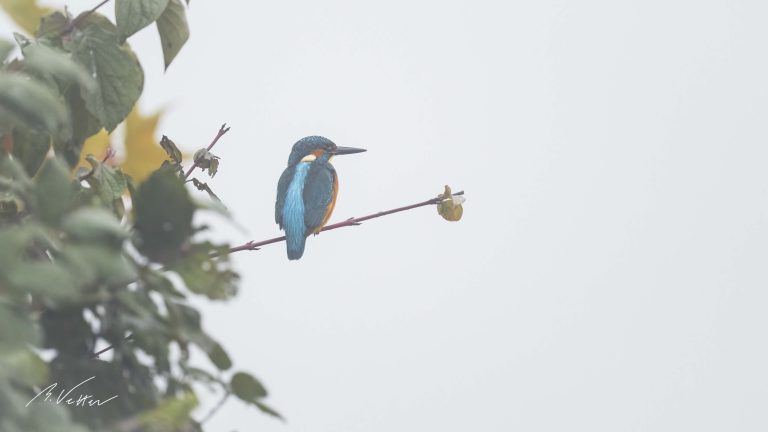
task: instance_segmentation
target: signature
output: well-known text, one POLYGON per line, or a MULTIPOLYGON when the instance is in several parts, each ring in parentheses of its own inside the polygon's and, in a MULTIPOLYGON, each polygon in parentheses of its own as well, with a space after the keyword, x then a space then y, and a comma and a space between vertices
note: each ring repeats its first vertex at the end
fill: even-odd
POLYGON ((53 393, 54 389, 58 386, 58 383, 54 383, 45 388, 32 398, 25 406, 27 407, 34 401, 43 395, 45 395, 44 399, 40 399, 44 402, 51 402, 58 405, 63 403, 70 405, 86 407, 101 406, 118 397, 117 394, 103 401, 99 399, 93 399, 94 395, 84 394, 70 397, 70 395, 73 391, 87 382, 95 378, 95 375, 81 382, 67 391, 66 388, 62 388, 57 398, 53 393))

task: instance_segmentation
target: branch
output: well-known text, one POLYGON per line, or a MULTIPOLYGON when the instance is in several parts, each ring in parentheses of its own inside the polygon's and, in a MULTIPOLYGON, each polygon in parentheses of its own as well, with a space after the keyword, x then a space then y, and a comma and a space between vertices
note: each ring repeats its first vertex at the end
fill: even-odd
MULTIPOLYGON (((355 226, 359 225, 363 222, 372 219, 429 205, 437 204, 446 197, 440 196, 419 203, 380 212, 357 218, 350 218, 344 221, 323 227, 320 231, 327 231, 349 226, 355 226)), ((249 250, 258 250, 261 246, 281 242, 285 240, 286 236, 282 236, 266 240, 258 241, 250 241, 242 245, 234 247, 229 249, 228 253, 232 253, 249 250)), ((454 195, 463 195, 465 191, 462 191, 451 194, 454 195)), ((211 256, 214 257, 221 255, 214 252, 211 256)))
MULTIPOLYGON (((213 140, 209 145, 206 150, 210 151, 222 136, 227 133, 231 129, 227 127, 225 122, 220 128, 217 134, 213 140)), ((186 181, 193 171, 198 165, 198 161, 194 159, 193 164, 185 174, 184 179, 186 181)))
MULTIPOLYGON (((91 358, 94 359, 98 359, 100 355, 114 349, 114 345, 111 345, 93 354, 91 358)), ((133 336, 134 335, 130 334, 126 336, 125 335, 124 341, 128 341, 132 340, 133 336)))
POLYGON ((213 407, 206 416, 199 421, 199 424, 202 424, 206 422, 211 418, 212 418, 215 413, 222 407, 231 394, 228 390, 225 389, 225 392, 223 396, 219 401, 216 406, 213 407))

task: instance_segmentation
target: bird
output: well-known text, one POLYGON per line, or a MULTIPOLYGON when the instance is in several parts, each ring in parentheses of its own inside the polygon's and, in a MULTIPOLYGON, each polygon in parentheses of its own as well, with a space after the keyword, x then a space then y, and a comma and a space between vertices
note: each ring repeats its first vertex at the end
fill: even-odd
POLYGON ((285 233, 288 260, 299 260, 304 252, 307 237, 311 234, 317 234, 329 219, 334 209, 339 188, 338 177, 334 168, 330 161, 333 156, 365 152, 367 149, 338 146, 329 139, 319 136, 308 136, 297 141, 292 147, 286 168, 281 175, 278 183, 275 210, 275 221, 285 233))

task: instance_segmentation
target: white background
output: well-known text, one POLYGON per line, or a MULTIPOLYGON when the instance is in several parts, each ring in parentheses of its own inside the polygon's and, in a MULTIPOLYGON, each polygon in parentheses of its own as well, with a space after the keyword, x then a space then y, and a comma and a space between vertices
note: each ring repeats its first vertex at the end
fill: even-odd
MULTIPOLYGON (((248 2, 192 0, 189 12, 192 38, 165 74, 156 31, 152 26, 130 39, 147 72, 143 109, 170 108, 160 130, 190 151, 207 144, 223 121, 233 128, 214 150, 223 160, 212 185, 248 232, 239 232, 217 219, 218 236, 236 243, 279 235, 273 216, 275 188, 293 142, 306 135, 323 134, 340 145, 366 147, 367 153, 334 159, 342 186, 333 221, 417 202, 437 195, 445 183, 468 192, 463 221, 448 224, 429 207, 309 238, 304 259, 289 263, 282 244, 234 256, 243 277, 241 294, 229 304, 204 305, 205 326, 226 345, 238 368, 254 372, 270 388, 269 402, 289 420, 284 425, 232 399, 207 425, 210 431, 683 431, 767 431, 768 236, 766 190, 768 94, 768 4, 764 1, 308 1, 248 2)), ((73 13, 90 8, 97 1, 71 0, 73 13)), ((210 397, 198 414, 201 418, 216 398, 210 397)), ((4 16, 0 23, 6 36, 11 25, 4 16)))

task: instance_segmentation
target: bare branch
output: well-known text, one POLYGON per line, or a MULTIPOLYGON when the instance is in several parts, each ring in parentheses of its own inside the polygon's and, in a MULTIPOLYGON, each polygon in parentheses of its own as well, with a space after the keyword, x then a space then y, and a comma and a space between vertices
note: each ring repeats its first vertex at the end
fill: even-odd
POLYGON ((225 390, 225 392, 223 396, 219 401, 216 406, 214 406, 208 414, 198 422, 201 424, 206 422, 215 415, 218 411, 224 404, 231 394, 229 391, 225 390))
MULTIPOLYGON (((359 225, 363 222, 372 219, 429 205, 437 204, 446 197, 438 196, 438 197, 414 204, 385 211, 383 211, 357 218, 350 218, 344 221, 323 227, 320 231, 327 231, 350 226, 355 226, 359 225)), ((234 247, 229 249, 228 253, 232 253, 249 250, 257 250, 262 246, 281 242, 285 240, 286 236, 282 236, 260 241, 250 241, 242 245, 234 247)), ((453 195, 463 195, 464 191, 453 193, 453 195)), ((220 254, 212 253, 212 258, 220 254)))

